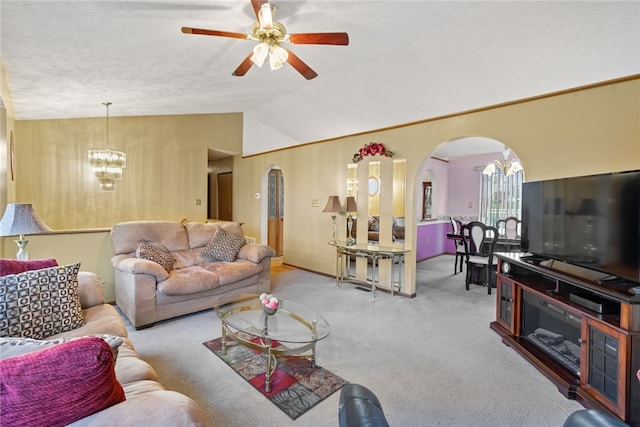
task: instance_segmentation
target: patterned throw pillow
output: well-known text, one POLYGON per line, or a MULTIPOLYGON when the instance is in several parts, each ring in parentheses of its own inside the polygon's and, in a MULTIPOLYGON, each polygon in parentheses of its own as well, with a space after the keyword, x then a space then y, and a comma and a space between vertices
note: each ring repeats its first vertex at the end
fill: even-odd
POLYGON ((0 387, 3 391, 0 395, 0 426, 59 426, 66 425, 121 402, 125 400, 124 390, 116 378, 113 359, 110 347, 103 339, 96 337, 83 337, 20 356, 0 360, 0 387))
MULTIPOLYGON (((81 337, 66 337, 52 340, 39 340, 28 338, 0 338, 0 359, 5 359, 9 357, 14 357, 18 356, 46 348, 72 340, 83 338, 81 337)), ((100 337, 107 342, 111 348, 114 360, 117 358, 119 346, 124 342, 122 338, 114 335, 104 334, 92 334, 87 336, 100 337)))
POLYGON ((43 339, 52 335, 72 330, 84 325, 84 320, 78 290, 77 276, 81 263, 76 263, 68 265, 53 267, 0 277, 0 336, 13 337, 26 337, 36 339, 43 339))
POLYGON ((136 250, 136 256, 139 258, 149 260, 157 263, 163 267, 167 272, 172 271, 175 260, 170 253, 162 249, 152 245, 146 240, 142 240, 136 250))
POLYGON ((227 232, 219 226, 215 233, 202 251, 202 256, 210 259, 216 261, 216 260, 232 262, 236 259, 238 253, 245 243, 245 239, 236 235, 227 232))

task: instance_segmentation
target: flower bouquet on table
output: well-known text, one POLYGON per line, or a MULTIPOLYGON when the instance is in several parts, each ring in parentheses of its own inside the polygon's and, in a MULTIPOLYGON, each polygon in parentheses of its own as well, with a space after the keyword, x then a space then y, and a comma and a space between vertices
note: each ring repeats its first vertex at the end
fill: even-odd
POLYGON ((262 309, 267 315, 271 315, 275 314, 278 308, 279 300, 271 294, 263 293, 259 297, 259 298, 262 309))

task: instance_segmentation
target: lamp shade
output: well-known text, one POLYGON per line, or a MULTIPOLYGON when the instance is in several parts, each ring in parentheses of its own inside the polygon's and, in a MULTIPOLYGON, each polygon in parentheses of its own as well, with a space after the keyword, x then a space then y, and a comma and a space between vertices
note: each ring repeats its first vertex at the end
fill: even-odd
POLYGON ((329 196, 327 203, 322 212, 339 213, 345 212, 344 211, 337 195, 333 195, 335 196, 329 196))
POLYGON ((354 196, 348 196, 346 200, 346 212, 357 212, 357 206, 356 201, 354 196))
POLYGON ((29 234, 38 234, 51 231, 51 228, 42 221, 37 214, 31 204, 8 204, 4 214, 0 222, 0 236, 9 236, 29 234))

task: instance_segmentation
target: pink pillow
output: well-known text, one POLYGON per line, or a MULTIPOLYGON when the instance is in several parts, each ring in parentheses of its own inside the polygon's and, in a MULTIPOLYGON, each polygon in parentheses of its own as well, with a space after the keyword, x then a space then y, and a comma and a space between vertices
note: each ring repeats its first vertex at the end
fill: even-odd
POLYGON ((100 337, 87 337, 68 341, 42 350, 0 360, 0 408, 0 425, 57 426, 66 425, 125 400, 124 391, 115 376, 113 355, 109 344, 100 337))
POLYGON ((22 273, 22 272, 58 266, 56 259, 45 259, 22 261, 17 260, 0 258, 0 276, 22 273))

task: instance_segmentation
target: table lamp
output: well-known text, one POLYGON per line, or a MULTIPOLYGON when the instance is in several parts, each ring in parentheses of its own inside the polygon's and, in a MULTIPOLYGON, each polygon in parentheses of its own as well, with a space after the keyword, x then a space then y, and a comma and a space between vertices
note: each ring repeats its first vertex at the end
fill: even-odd
POLYGON ((327 203, 325 207, 322 212, 327 212, 332 214, 333 228, 333 235, 332 240, 328 243, 332 244, 336 244, 336 217, 338 213, 343 213, 344 211, 340 203, 338 195, 329 196, 327 203))
POLYGON ((16 260, 28 260, 28 254, 25 250, 29 240, 24 239, 24 234, 39 234, 51 231, 50 227, 45 224, 39 217, 31 204, 8 204, 4 214, 0 222, 0 236, 12 236, 19 235, 19 239, 15 241, 19 249, 16 255, 16 260))

